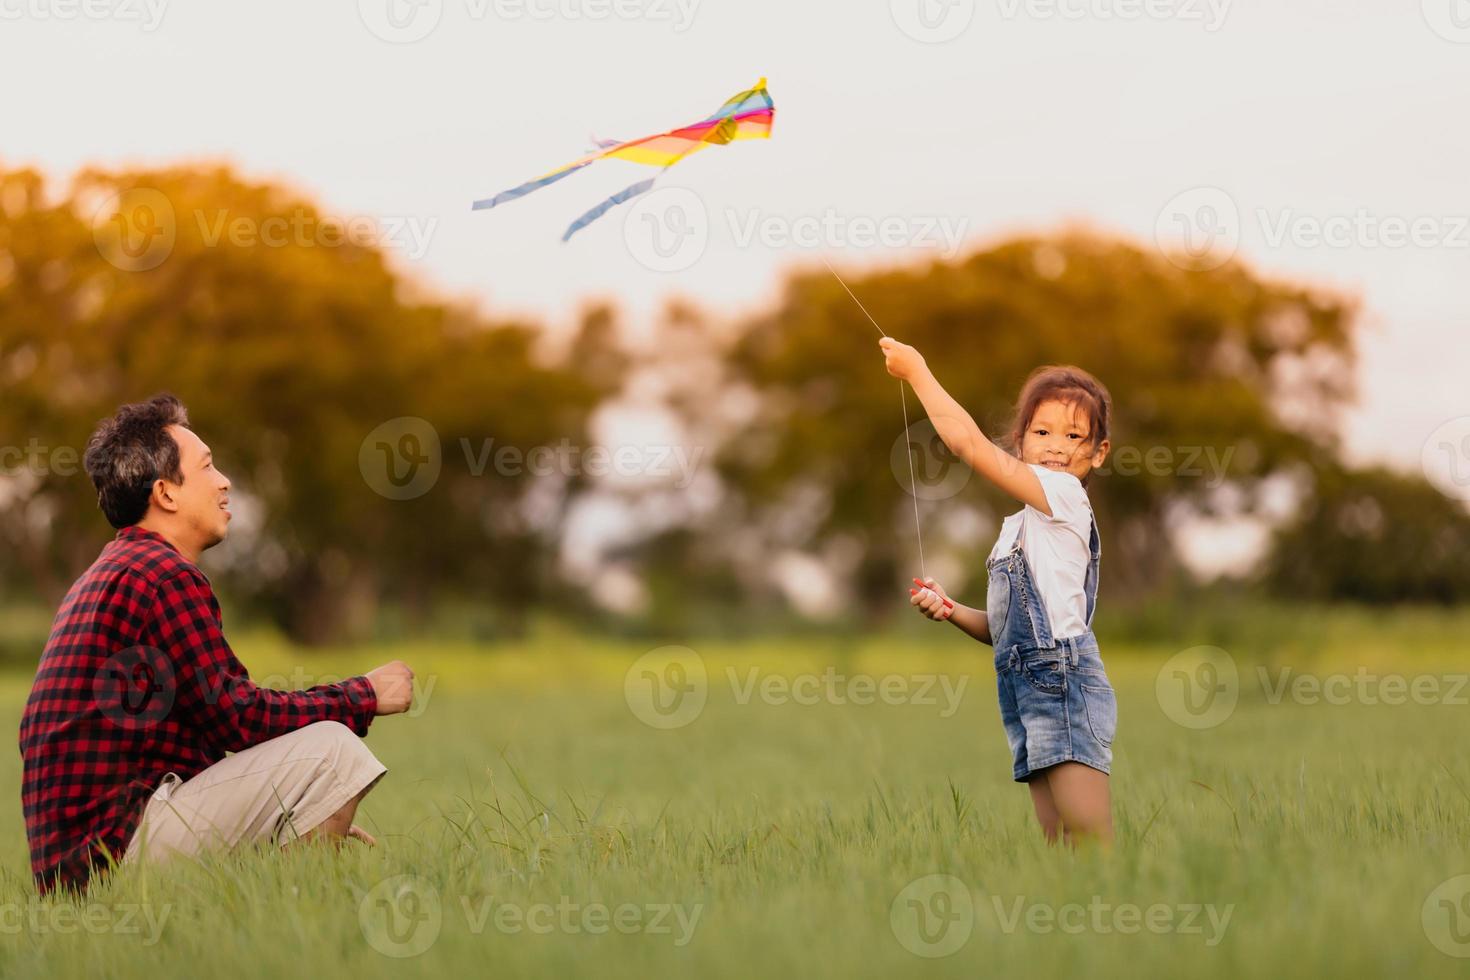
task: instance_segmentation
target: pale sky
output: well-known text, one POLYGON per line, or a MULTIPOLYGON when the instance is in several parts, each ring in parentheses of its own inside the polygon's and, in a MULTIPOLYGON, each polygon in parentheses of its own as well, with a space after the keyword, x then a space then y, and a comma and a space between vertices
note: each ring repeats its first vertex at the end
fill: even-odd
POLYGON ((1361 297, 1368 313, 1361 376, 1363 399, 1348 428, 1351 455, 1417 467, 1426 441, 1444 422, 1470 413, 1463 340, 1470 318, 1470 132, 1463 103, 1470 86, 1470 4, 1462 0, 834 0, 345 0, 324 4, 177 0, 0 0, 0 161, 66 177, 86 163, 117 167, 225 158, 250 177, 287 180, 339 217, 380 217, 397 262, 449 296, 477 298, 491 312, 524 312, 563 325, 591 298, 613 298, 637 326, 675 292, 726 315, 771 302, 782 268, 827 257, 842 269, 903 262, 1078 223, 1150 244, 1187 214, 1228 231, 1234 208, 1240 255, 1265 274, 1316 281, 1361 297), (559 234, 583 210, 651 171, 613 160, 495 211, 471 213, 469 204, 580 156, 590 136, 628 139, 696 120, 765 75, 778 109, 773 139, 713 149, 672 169, 639 209, 624 205, 563 246, 559 234), (674 272, 647 245, 655 220, 676 231, 695 213, 695 252, 673 255, 674 272), (1392 245, 1393 224, 1417 222, 1418 243, 1392 245), (862 237, 885 222, 893 238, 885 248, 862 237))

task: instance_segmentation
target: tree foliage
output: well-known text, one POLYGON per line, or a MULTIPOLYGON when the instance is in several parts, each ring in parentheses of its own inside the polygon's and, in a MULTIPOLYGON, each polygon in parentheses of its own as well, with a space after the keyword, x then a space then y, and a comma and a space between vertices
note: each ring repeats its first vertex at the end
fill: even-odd
MULTIPOLYGON (((485 439, 522 447, 580 438, 587 415, 605 394, 600 382, 541 355, 535 325, 490 322, 469 310, 419 297, 375 245, 335 230, 312 203, 279 187, 244 182, 225 170, 83 174, 66 193, 53 197, 34 172, 5 173, 0 189, 0 370, 4 376, 3 443, 81 449, 96 422, 124 402, 171 390, 188 404, 192 422, 236 484, 244 526, 215 558, 238 589, 299 637, 324 640, 372 612, 374 600, 386 592, 416 603, 437 594, 475 595, 515 616, 551 584, 546 575, 546 532, 520 512, 528 475, 469 466, 485 439), (377 492, 359 457, 365 440, 377 426, 401 416, 425 419, 441 442, 442 476, 420 497, 395 501, 377 492), (148 230, 163 224, 166 256, 149 269, 148 230), (153 206, 142 214, 126 194, 142 191, 153 206)), ((0 507, 0 532, 18 561, 12 570, 53 600, 110 535, 81 466, 58 466, 52 457, 8 480, 9 503, 0 507)))
MULTIPOLYGON (((642 578, 650 619, 691 629, 719 610, 772 615, 786 600, 772 585, 773 569, 797 576, 813 562, 837 573, 829 612, 886 608, 917 565, 906 462, 913 458, 927 482, 951 463, 932 436, 903 433, 896 382, 884 373, 869 319, 825 267, 793 272, 773 307, 759 315, 722 319, 676 304, 642 347, 625 338, 611 308, 590 309, 570 343, 553 349, 539 324, 501 321, 423 292, 374 241, 347 234, 301 194, 217 168, 85 173, 58 190, 33 171, 0 171, 0 469, 0 585, 54 602, 110 535, 79 460, 89 432, 120 403, 172 390, 236 484, 238 520, 227 544, 209 555, 210 570, 299 639, 330 640, 372 620, 382 600, 425 613, 445 599, 469 599, 512 623, 555 591, 569 595, 557 565, 572 510, 593 496, 619 497, 647 526, 620 538, 604 557, 642 578), (692 485, 602 484, 575 470, 546 474, 498 464, 497 450, 591 443, 602 410, 630 402, 662 409, 704 465, 692 485), (401 441, 402 419, 421 419, 439 448, 440 475, 422 492, 394 500, 372 469, 428 447, 401 441)), ((848 285, 887 333, 914 344, 990 438, 1002 439, 1021 383, 1041 363, 1076 363, 1098 376, 1113 394, 1112 461, 1089 485, 1104 539, 1103 590, 1111 595, 1147 594, 1180 570, 1170 531, 1181 514, 1249 514, 1263 509, 1264 489, 1281 474, 1314 474, 1297 519, 1278 533, 1261 582, 1292 595, 1384 601, 1465 596, 1466 515, 1415 477, 1341 467, 1337 427, 1352 396, 1357 308, 1344 298, 1265 279, 1240 264, 1189 272, 1127 242, 1077 233, 1016 239, 958 260, 848 276, 848 285)), ((975 478, 919 504, 931 570, 950 569, 975 589, 1000 517, 1018 506, 975 478)))
POLYGON ((1263 582, 1273 595, 1321 601, 1344 600, 1374 604, 1414 601, 1451 604, 1470 594, 1470 514, 1460 502, 1446 497, 1425 480, 1376 466, 1357 470, 1327 466, 1318 472, 1315 486, 1297 517, 1276 531, 1263 571, 1263 582))

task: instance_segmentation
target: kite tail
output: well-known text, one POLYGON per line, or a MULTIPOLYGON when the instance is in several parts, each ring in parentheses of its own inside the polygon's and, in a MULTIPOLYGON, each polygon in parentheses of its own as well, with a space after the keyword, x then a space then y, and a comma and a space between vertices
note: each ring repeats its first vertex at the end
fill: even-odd
POLYGON ((567 241, 577 232, 599 218, 610 209, 650 190, 663 171, 655 176, 631 185, 608 198, 576 219, 567 229, 562 238, 563 243, 567 241))
POLYGON ((511 189, 499 193, 493 197, 472 202, 472 210, 489 209, 518 198, 540 188, 556 182, 585 167, 592 161, 588 161, 538 178, 511 189))

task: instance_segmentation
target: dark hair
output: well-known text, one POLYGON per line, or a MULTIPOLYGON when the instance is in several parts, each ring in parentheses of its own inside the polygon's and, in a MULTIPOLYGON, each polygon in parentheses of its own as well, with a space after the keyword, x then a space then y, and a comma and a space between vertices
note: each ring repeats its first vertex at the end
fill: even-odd
POLYGON ((1007 438, 1007 449, 1019 458, 1023 438, 1039 405, 1048 400, 1058 400, 1067 405, 1078 405, 1089 421, 1088 440, 1094 452, 1101 442, 1110 438, 1111 398, 1107 388, 1089 372, 1073 365, 1044 365, 1033 370, 1022 387, 1007 438))
POLYGON ((154 482, 164 477, 177 484, 183 482, 178 443, 165 429, 170 425, 188 426, 187 410, 178 399, 168 394, 160 394, 146 402, 123 405, 112 418, 102 420, 89 440, 83 463, 98 492, 98 504, 112 526, 119 529, 137 524, 146 515, 154 482))

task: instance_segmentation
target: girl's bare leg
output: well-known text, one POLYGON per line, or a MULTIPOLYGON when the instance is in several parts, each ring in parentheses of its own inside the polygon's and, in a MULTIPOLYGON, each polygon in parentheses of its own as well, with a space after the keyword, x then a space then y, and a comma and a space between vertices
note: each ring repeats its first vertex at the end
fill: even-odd
POLYGON ((1083 764, 1071 761, 1060 763, 1045 770, 1046 783, 1052 804, 1059 815, 1069 843, 1085 840, 1101 845, 1105 849, 1111 847, 1113 840, 1109 775, 1083 764))
POLYGON ((1039 823, 1048 842, 1053 844, 1064 836, 1070 844, 1070 834, 1065 831, 1062 819, 1054 800, 1048 779, 1049 769, 1035 774, 1027 783, 1039 823))

